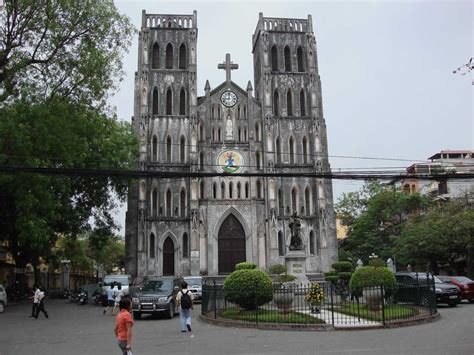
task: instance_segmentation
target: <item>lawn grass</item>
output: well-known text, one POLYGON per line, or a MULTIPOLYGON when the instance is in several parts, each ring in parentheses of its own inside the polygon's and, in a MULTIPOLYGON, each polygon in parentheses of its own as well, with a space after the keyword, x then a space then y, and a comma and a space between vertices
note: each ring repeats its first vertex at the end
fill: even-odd
POLYGON ((294 312, 287 314, 281 314, 274 310, 265 310, 259 309, 257 313, 255 310, 251 311, 239 310, 241 309, 237 308, 231 308, 219 311, 219 317, 237 320, 255 322, 257 321, 263 323, 282 323, 286 324, 290 323, 303 324, 325 324, 323 320, 305 314, 294 312))
MULTIPOLYGON (((365 318, 365 319, 377 321, 382 321, 382 310, 374 311, 369 310, 366 305, 359 304, 359 305, 352 303, 342 305, 341 307, 335 307, 333 311, 357 317, 365 318)), ((396 305, 385 305, 385 319, 386 321, 390 320, 407 318, 415 315, 418 313, 416 309, 408 306, 396 305)))

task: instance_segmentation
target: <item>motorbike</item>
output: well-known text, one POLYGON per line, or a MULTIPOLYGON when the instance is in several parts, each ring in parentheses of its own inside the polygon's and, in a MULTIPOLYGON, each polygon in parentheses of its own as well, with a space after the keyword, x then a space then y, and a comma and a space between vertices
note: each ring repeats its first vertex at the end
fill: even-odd
POLYGON ((69 301, 72 303, 76 303, 78 300, 79 291, 75 290, 71 292, 69 292, 69 301))
POLYGON ((81 290, 78 295, 78 302, 80 305, 84 305, 88 303, 88 292, 84 290, 81 290))
POLYGON ((102 303, 101 296, 101 295, 99 291, 95 291, 92 296, 92 298, 95 304, 98 305, 96 304, 100 304, 102 303))

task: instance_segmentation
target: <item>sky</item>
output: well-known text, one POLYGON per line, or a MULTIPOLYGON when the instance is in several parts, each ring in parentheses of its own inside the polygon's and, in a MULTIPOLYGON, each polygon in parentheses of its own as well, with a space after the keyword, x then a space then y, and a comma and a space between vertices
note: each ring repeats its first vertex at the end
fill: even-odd
MULTIPOLYGON (((317 44, 319 71, 322 83, 324 116, 326 120, 330 161, 332 169, 388 167, 406 167, 419 160, 425 160, 440 150, 474 149, 474 88, 471 75, 453 74, 453 70, 465 63, 474 55, 474 7, 472 1, 280 1, 249 2, 237 1, 141 1, 124 0, 115 2, 119 11, 129 17, 139 31, 142 9, 155 14, 191 14, 197 9, 198 38, 197 43, 197 62, 198 96, 204 95, 204 83, 209 80, 212 90, 225 80, 225 71, 217 69, 217 64, 225 60, 225 53, 230 53, 233 62, 239 64, 239 69, 232 71, 232 80, 245 89, 249 79, 253 82, 252 37, 261 11, 267 17, 307 18, 311 14, 317 44), (401 159, 405 161, 353 158, 340 158, 340 156, 401 159)), ((137 52, 138 34, 136 34, 129 52, 124 55, 124 68, 126 76, 110 101, 120 119, 130 121, 133 114, 134 74, 137 69, 137 52)), ((361 183, 350 181, 333 181, 335 203, 343 193, 359 189, 361 183)), ((116 220, 121 227, 120 234, 124 234, 126 205, 117 210, 116 220)))

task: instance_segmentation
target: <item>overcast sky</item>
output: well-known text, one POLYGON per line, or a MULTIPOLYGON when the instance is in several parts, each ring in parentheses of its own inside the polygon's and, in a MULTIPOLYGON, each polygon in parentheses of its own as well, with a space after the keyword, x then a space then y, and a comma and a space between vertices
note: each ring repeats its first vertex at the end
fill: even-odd
MULTIPOLYGON (((225 71, 217 69, 217 64, 223 61, 226 53, 230 53, 233 62, 239 64, 239 69, 232 72, 232 80, 245 89, 248 80, 253 81, 253 63, 251 40, 260 12, 269 17, 305 18, 311 13, 317 43, 319 68, 322 84, 324 114, 327 125, 330 161, 332 168, 404 167, 416 160, 423 160, 443 149, 474 149, 473 98, 472 77, 452 74, 453 69, 467 62, 474 52, 473 27, 473 6, 471 1, 336 1, 280 2, 196 1, 188 2, 140 1, 115 1, 120 12, 128 15, 138 30, 141 25, 141 12, 160 14, 190 14, 197 9, 198 40, 197 45, 197 64, 198 94, 203 96, 206 79, 213 89, 225 80, 225 71), (338 158, 333 156, 347 156, 393 158, 403 158, 409 161, 388 161, 338 158)), ((137 34, 129 51, 124 58, 125 79, 110 103, 115 106, 120 119, 129 121, 133 113, 134 73, 137 69, 137 34)), ((342 192, 358 189, 359 183, 334 181, 335 203, 342 192)), ((126 205, 117 213, 117 221, 124 229, 126 205)))

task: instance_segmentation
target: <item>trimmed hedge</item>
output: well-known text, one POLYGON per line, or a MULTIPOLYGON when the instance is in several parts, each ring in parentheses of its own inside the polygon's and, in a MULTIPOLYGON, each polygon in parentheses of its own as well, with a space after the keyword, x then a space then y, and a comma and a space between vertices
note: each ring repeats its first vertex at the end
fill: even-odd
POLYGON ((369 266, 378 267, 386 267, 386 264, 379 258, 369 259, 368 264, 369 266))
POLYGON ((235 270, 253 269, 256 269, 257 267, 256 263, 252 262, 242 262, 235 265, 235 270))
POLYGON ((353 266, 351 262, 347 261, 341 261, 332 264, 332 268, 338 273, 347 272, 352 272, 353 270, 353 266))
POLYGON ((278 275, 283 274, 287 272, 287 268, 285 265, 279 264, 275 264, 270 266, 269 271, 270 274, 274 274, 278 275))
POLYGON ((387 295, 392 294, 397 288, 397 282, 395 276, 391 270, 385 267, 364 266, 358 269, 354 272, 350 281, 349 287, 352 293, 357 294, 361 294, 363 287, 384 286, 387 295))
POLYGON ((225 299, 248 310, 252 310, 262 305, 271 301, 273 297, 273 283, 269 276, 264 272, 257 269, 241 269, 233 272, 225 279, 223 288, 225 299))

